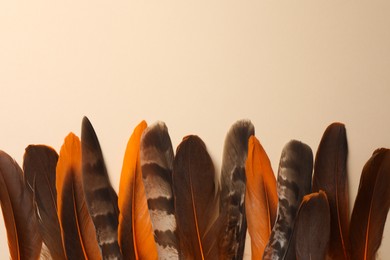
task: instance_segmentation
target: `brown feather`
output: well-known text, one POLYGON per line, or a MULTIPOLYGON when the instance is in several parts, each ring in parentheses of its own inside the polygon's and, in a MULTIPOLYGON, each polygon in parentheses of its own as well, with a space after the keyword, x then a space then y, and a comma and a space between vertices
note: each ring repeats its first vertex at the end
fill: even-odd
POLYGON ((8 243, 11 259, 38 259, 40 254, 42 244, 42 240, 39 234, 37 221, 31 197, 24 183, 22 170, 16 162, 9 155, 2 151, 0 151, 0 198, 4 221, 7 232, 8 243))
POLYGON ((316 154, 313 179, 313 192, 317 192, 322 189, 327 195, 330 207, 331 221, 331 235, 328 256, 333 259, 349 259, 349 241, 348 237, 349 219, 349 201, 348 192, 347 167, 347 156, 348 152, 345 126, 340 123, 333 123, 326 129, 324 133, 316 154))
POLYGON ((57 174, 56 184, 57 192, 58 215, 62 232, 63 243, 66 251, 66 255, 68 259, 101 259, 101 256, 94 227, 86 205, 82 183, 81 168, 81 147, 79 138, 71 132, 65 139, 63 146, 61 148, 56 170, 57 174))
POLYGON ((298 260, 304 260, 308 259, 315 260, 324 260, 327 252, 330 236, 330 211, 326 193, 320 190, 318 193, 314 193, 307 195, 304 197, 299 209, 294 227, 294 235, 296 258, 298 260))
POLYGON ((376 253, 381 244, 384 228, 390 205, 390 150, 381 148, 375 151, 372 156, 363 168, 357 195, 352 213, 350 227, 351 253, 351 258, 355 260, 370 260, 376 258, 376 253))
POLYGON ((104 259, 122 259, 118 241, 118 198, 110 182, 99 142, 93 127, 88 119, 84 117, 82 124, 81 140, 82 156, 82 178, 86 201, 96 232, 97 239, 104 259))
POLYGON ((248 155, 246 165, 246 188, 245 207, 249 234, 251 238, 251 251, 252 259, 260 259, 262 256, 266 245, 269 239, 276 217, 276 212, 278 200, 276 185, 276 180, 268 157, 265 151, 255 136, 251 136, 249 140, 248 149, 248 155))
POLYGON ((153 234, 152 226, 148 209, 146 197, 142 178, 142 174, 140 162, 140 140, 143 132, 147 126, 146 122, 142 121, 135 129, 127 145, 123 163, 119 189, 118 204, 120 212, 119 217, 119 225, 118 229, 119 237, 119 242, 124 259, 158 259, 157 250, 153 234))
POLYGON ((33 202, 41 236, 53 259, 66 259, 62 242, 60 225, 57 214, 57 202, 56 179, 56 167, 58 159, 58 154, 53 148, 43 145, 29 145, 25 150, 23 167, 25 179, 33 197, 33 202))
POLYGON ((215 170, 211 159, 202 140, 196 136, 186 136, 177 149, 173 167, 173 190, 175 198, 175 204, 177 227, 181 252, 181 256, 185 259, 218 259, 218 248, 216 243, 218 230, 214 224, 218 216, 218 192, 215 180, 215 170))

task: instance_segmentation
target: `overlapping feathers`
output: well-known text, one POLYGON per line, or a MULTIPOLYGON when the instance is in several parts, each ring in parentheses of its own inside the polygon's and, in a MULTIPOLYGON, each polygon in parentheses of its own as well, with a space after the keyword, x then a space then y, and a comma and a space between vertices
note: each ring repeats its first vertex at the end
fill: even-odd
POLYGON ((381 242, 383 231, 390 205, 390 150, 383 148, 376 150, 363 169, 359 188, 351 218, 348 209, 349 205, 347 169, 347 140, 345 126, 340 123, 333 123, 326 129, 314 158, 310 147, 300 141, 292 140, 283 148, 276 178, 265 150, 255 135, 253 124, 247 120, 240 120, 233 125, 226 135, 221 174, 216 172, 205 143, 196 135, 185 136, 174 153, 167 126, 162 121, 149 126, 143 120, 135 129, 130 138, 125 152, 118 196, 111 185, 97 136, 89 120, 84 118, 82 124, 81 139, 71 133, 67 136, 59 153, 47 145, 30 145, 26 148, 23 169, 5 152, 0 151, 0 200, 7 232, 11 259, 233 259, 243 259, 247 230, 251 239, 251 259, 374 259, 381 242))

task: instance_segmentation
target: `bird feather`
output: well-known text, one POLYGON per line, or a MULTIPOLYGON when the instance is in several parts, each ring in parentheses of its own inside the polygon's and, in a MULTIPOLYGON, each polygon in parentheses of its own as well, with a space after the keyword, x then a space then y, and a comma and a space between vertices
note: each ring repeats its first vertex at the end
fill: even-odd
POLYGON ((56 182, 57 194, 58 216, 60 221, 60 225, 62 233, 62 238, 66 253, 67 259, 101 259, 101 253, 97 241, 95 229, 91 218, 89 214, 85 200, 82 182, 81 159, 81 146, 79 138, 71 132, 65 139, 64 143, 61 148, 56 169, 57 174, 56 182))
POLYGON ((349 220, 349 202, 348 189, 347 166, 347 156, 348 152, 346 132, 345 126, 340 123, 333 123, 327 127, 323 135, 316 154, 313 178, 313 192, 317 192, 322 189, 327 195, 330 207, 331 221, 331 235, 328 253, 328 257, 332 259, 349 259, 349 240, 348 236, 349 220))
POLYGON ((365 165, 363 169, 356 199, 354 205, 351 217, 350 230, 351 252, 351 259, 362 260, 370 260, 376 258, 376 253, 381 244, 384 228, 390 205, 390 150, 382 148, 375 151, 372 156, 365 165))
POLYGON ((248 150, 248 141, 250 136, 254 134, 254 126, 249 120, 241 120, 233 124, 227 134, 225 140, 223 154, 221 176, 220 216, 221 226, 221 230, 219 238, 219 250, 221 259, 242 259, 243 257, 247 227, 245 212, 245 187, 246 183, 245 168, 248 150))
POLYGON ((173 168, 173 190, 175 198, 175 204, 177 227, 180 244, 180 256, 184 259, 218 259, 218 247, 216 243, 218 229, 213 228, 215 222, 218 217, 218 187, 215 182, 215 171, 213 163, 204 143, 198 136, 186 136, 177 148, 173 168))
POLYGON ((297 212, 304 196, 311 192, 311 181, 313 165, 313 157, 311 148, 305 144, 296 140, 292 140, 286 144, 282 151, 279 167, 277 181, 278 204, 276 221, 271 233, 270 238, 264 252, 263 259, 271 259, 275 260, 280 259, 284 259, 289 248, 297 212))
MULTIPOLYGON (((319 192, 309 194, 305 196, 299 208, 294 227, 294 243, 290 246, 295 246, 296 260, 302 260, 310 259, 313 260, 324 260, 326 256, 330 237, 330 211, 326 193, 320 190, 319 192)), ((287 256, 286 259, 290 259, 287 256)))
POLYGON ((269 239, 276 217, 276 212, 278 200, 275 176, 272 169, 270 161, 265 151, 259 141, 255 136, 251 136, 249 140, 248 151, 248 155, 246 165, 246 190, 245 205, 248 227, 248 231, 251 238, 251 253, 252 259, 260 259, 264 252, 265 247, 269 239))
POLYGON ((124 259, 158 259, 156 244, 153 235, 153 231, 147 204, 146 196, 142 179, 142 174, 140 162, 140 140, 143 132, 147 126, 146 122, 142 121, 135 129, 128 142, 124 158, 120 181, 118 204, 120 212, 119 217, 119 225, 118 229, 119 241, 122 253, 124 259))
POLYGON ((53 259, 66 259, 64 248, 62 242, 60 225, 57 214, 57 201, 56 178, 56 167, 58 159, 58 153, 52 148, 45 145, 29 145, 25 150, 23 166, 24 175, 27 183, 26 183, 32 194, 35 213, 37 217, 40 234, 53 259))
POLYGON ((143 181, 145 188, 145 192, 157 247, 159 259, 178 259, 178 243, 176 231, 176 221, 174 213, 174 201, 172 187, 172 175, 174 154, 170 137, 166 126, 162 121, 157 123, 145 129, 141 138, 140 153, 143 181))
POLYGON ((37 259, 39 258, 42 245, 42 240, 39 234, 37 221, 33 205, 32 198, 24 183, 22 170, 17 163, 6 153, 0 150, 0 196, 1 206, 7 234, 9 251, 11 258, 15 260, 22 259, 37 259))
POLYGON ((118 242, 118 197, 111 184, 109 179, 102 152, 97 136, 89 119, 85 116, 82 122, 81 140, 82 162, 82 178, 86 203, 96 231, 97 240, 99 244, 103 259, 122 259, 121 253, 118 242))

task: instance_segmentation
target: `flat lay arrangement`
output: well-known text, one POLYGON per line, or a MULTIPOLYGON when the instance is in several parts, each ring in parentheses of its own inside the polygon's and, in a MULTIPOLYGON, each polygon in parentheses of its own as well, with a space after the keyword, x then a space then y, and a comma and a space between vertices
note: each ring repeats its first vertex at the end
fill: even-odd
POLYGON ((348 158, 347 130, 344 124, 338 122, 330 124, 324 132, 315 155, 307 144, 297 140, 291 140, 282 149, 278 171, 274 172, 266 152, 255 133, 255 126, 248 120, 240 120, 233 124, 227 133, 224 146, 221 172, 217 173, 205 143, 196 135, 185 136, 177 148, 173 149, 167 126, 161 121, 148 126, 144 120, 136 127, 128 142, 124 156, 118 195, 111 185, 97 135, 90 121, 85 116, 82 122, 80 138, 71 132, 67 135, 59 152, 47 145, 28 145, 25 151, 22 168, 4 151, 0 151, 0 201, 7 233, 10 259, 242 259, 248 231, 252 259, 375 259, 377 250, 380 246, 390 203, 390 149, 378 148, 367 161, 361 172, 360 183, 354 205, 350 205, 347 162, 348 158))

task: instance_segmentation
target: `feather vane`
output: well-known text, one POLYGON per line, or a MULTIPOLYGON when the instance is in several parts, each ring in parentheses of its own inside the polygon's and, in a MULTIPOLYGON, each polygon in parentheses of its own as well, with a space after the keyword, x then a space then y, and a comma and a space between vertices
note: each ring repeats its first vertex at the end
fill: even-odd
POLYGON ((365 165, 363 169, 356 199, 351 217, 350 229, 351 251, 351 258, 358 260, 368 260, 375 259, 377 251, 380 246, 382 239, 385 224, 390 206, 390 150, 382 148, 375 151, 372 156, 365 165))
POLYGON ((119 235, 119 242, 124 259, 158 259, 156 244, 153 235, 153 231, 147 204, 140 162, 140 142, 143 131, 146 129, 147 125, 143 120, 135 129, 128 142, 124 158, 120 182, 118 201, 119 211, 119 225, 118 229, 119 235))
POLYGON ((6 153, 0 150, 0 198, 4 221, 7 232, 8 243, 11 259, 38 259, 39 257, 42 245, 42 240, 39 234, 37 221, 31 197, 24 183, 22 170, 17 163, 6 153))
POLYGON ((269 239, 276 217, 276 212, 278 200, 276 186, 276 180, 268 156, 258 140, 255 136, 251 136, 249 140, 248 151, 248 156, 246 164, 246 190, 245 205, 248 227, 249 234, 251 238, 251 251, 252 259, 260 259, 263 255, 265 247, 269 239))
MULTIPOLYGON (((276 222, 273 228, 267 245, 264 252, 263 259, 284 259, 290 246, 294 224, 297 212, 304 196, 311 192, 311 182, 313 163, 313 157, 311 148, 305 144, 296 140, 292 140, 286 144, 282 151, 279 167, 277 181, 278 205, 276 222)), ((294 251, 291 255, 295 255, 294 251)))
POLYGON ((63 243, 66 251, 66 255, 68 259, 101 259, 101 254, 98 246, 95 229, 91 218, 89 214, 85 200, 82 182, 81 157, 81 146, 79 138, 71 132, 65 139, 63 146, 61 148, 56 169, 57 173, 56 183, 57 193, 58 217, 59 217, 63 243))
POLYGON ((62 243, 60 223, 59 222, 57 212, 57 201, 56 178, 56 167, 58 159, 58 154, 53 148, 43 145, 30 145, 25 149, 23 168, 27 186, 30 190, 33 197, 33 202, 38 222, 39 230, 42 238, 49 251, 52 258, 57 259, 66 259, 64 248, 62 243))

